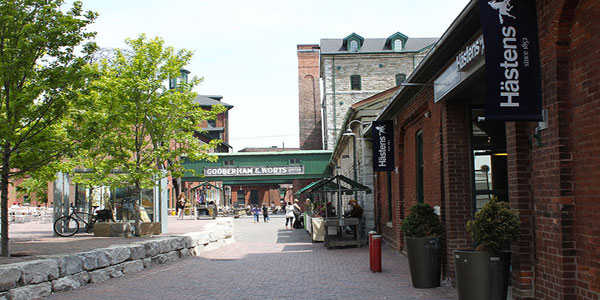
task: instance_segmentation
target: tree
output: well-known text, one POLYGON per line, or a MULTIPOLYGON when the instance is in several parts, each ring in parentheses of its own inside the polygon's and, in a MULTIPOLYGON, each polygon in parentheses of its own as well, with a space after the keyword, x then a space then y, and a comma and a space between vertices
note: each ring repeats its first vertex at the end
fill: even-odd
MULTIPOLYGON (((171 78, 177 77, 181 69, 191 61, 192 52, 185 50, 176 51, 171 47, 166 47, 163 40, 159 38, 147 39, 144 34, 137 38, 126 41, 131 51, 116 50, 113 57, 96 65, 99 77, 91 82, 90 93, 87 97, 88 115, 84 118, 91 123, 85 128, 98 127, 100 136, 93 147, 81 155, 82 160, 76 163, 92 172, 75 175, 75 180, 89 185, 100 184, 115 186, 134 186, 134 197, 139 197, 142 188, 154 187, 157 178, 163 178, 168 171, 172 176, 181 176, 185 170, 182 166, 182 157, 188 157, 192 159, 214 159, 207 154, 208 150, 216 146, 219 141, 215 140, 207 144, 202 144, 194 136, 200 129, 201 122, 214 117, 225 110, 223 106, 216 107, 209 111, 203 109, 194 103, 195 93, 190 90, 201 81, 194 77, 189 83, 183 82, 175 89, 168 89, 164 84, 171 78)), ((140 219, 138 210, 140 199, 135 198, 135 231, 138 236, 140 219)))
POLYGON ((82 55, 78 56, 76 48, 95 34, 84 30, 98 16, 92 12, 83 12, 81 2, 75 2, 70 10, 64 13, 61 9, 64 0, 3 0, 0 6, 0 175, 2 233, 1 244, 3 256, 9 256, 8 211, 8 191, 11 180, 25 176, 54 161, 58 161, 70 153, 77 142, 69 139, 68 116, 77 97, 77 93, 84 85, 87 72, 84 67, 87 57, 94 49, 95 45, 89 42, 83 45, 82 55))

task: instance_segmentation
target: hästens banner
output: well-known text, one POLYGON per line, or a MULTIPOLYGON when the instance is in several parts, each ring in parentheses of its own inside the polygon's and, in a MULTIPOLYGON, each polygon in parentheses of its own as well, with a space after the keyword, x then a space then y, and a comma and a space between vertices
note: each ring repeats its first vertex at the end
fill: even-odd
POLYGON ((374 121, 372 124, 372 134, 373 156, 373 171, 391 171, 395 169, 394 162, 393 135, 393 121, 389 120, 383 121, 374 121))
POLYGON ((486 120, 510 121, 542 121, 542 111, 539 50, 535 1, 531 0, 478 0, 485 47, 486 88, 485 113, 486 120))

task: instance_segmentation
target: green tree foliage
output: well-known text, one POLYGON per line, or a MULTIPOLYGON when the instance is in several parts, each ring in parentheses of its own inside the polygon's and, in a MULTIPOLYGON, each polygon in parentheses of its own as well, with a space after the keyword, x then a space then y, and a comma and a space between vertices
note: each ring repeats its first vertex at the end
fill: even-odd
POLYGON ((406 237, 420 238, 440 236, 443 232, 443 228, 439 217, 431 206, 425 203, 418 203, 411 207, 411 211, 402 223, 401 228, 406 237))
MULTIPOLYGON (((85 130, 99 135, 94 146, 80 154, 81 160, 74 162, 79 166, 87 169, 89 173, 75 174, 74 181, 91 185, 101 184, 119 187, 134 186, 135 195, 139 195, 140 189, 153 187, 156 180, 170 174, 178 178, 185 171, 182 165, 182 157, 198 160, 203 159, 216 159, 207 154, 208 150, 215 147, 219 141, 215 140, 207 144, 202 144, 195 136, 200 130, 202 121, 216 118, 217 114, 223 112, 225 108, 221 105, 210 111, 201 109, 193 100, 196 94, 190 90, 201 81, 197 78, 193 78, 187 83, 182 83, 175 89, 168 89, 165 85, 169 78, 175 78, 180 74, 180 70, 191 61, 192 52, 185 50, 178 51, 164 45, 164 41, 159 38, 148 39, 143 35, 126 41, 131 51, 116 50, 113 57, 94 66, 99 76, 90 83, 90 92, 86 97, 86 116, 81 115, 85 130)), ((136 219, 136 234, 139 234, 139 215, 136 219)), ((136 216, 139 203, 139 198, 136 202, 136 216)))
POLYGON ((476 250, 483 251, 500 251, 506 245, 514 241, 518 238, 520 231, 520 222, 518 214, 511 210, 508 203, 499 201, 494 197, 485 204, 475 215, 474 219, 467 222, 466 228, 468 232, 478 245, 476 250))
POLYGON ((65 12, 61 8, 63 0, 1 0, 0 5, 0 166, 1 182, 0 180, 2 231, 2 256, 8 256, 8 190, 11 180, 27 176, 52 162, 59 161, 66 155, 70 154, 78 141, 70 139, 72 129, 69 115, 72 111, 78 92, 84 85, 87 74, 85 70, 86 58, 96 47, 93 43, 83 44, 83 54, 78 56, 76 48, 95 34, 85 31, 85 27, 97 17, 96 13, 82 11, 81 2, 75 2, 70 10, 65 12))

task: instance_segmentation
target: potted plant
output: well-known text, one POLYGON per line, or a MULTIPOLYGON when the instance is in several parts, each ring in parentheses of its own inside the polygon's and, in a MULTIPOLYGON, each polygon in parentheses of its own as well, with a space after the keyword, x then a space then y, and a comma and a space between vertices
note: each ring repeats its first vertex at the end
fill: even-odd
POLYGON ((418 203, 411 207, 411 211, 402 223, 401 228, 404 234, 405 242, 412 282, 415 288, 431 288, 440 286, 441 260, 441 253, 440 238, 443 232, 442 224, 439 217, 430 205, 423 203, 418 203))
POLYGON ((466 229, 477 245, 474 251, 454 250, 454 259, 458 294, 460 300, 480 299, 499 300, 506 300, 510 271, 510 264, 511 252, 502 249, 516 240, 519 234, 520 221, 518 214, 510 209, 508 203, 499 201, 494 197, 484 205, 482 209, 476 213, 474 219, 467 222, 466 229))

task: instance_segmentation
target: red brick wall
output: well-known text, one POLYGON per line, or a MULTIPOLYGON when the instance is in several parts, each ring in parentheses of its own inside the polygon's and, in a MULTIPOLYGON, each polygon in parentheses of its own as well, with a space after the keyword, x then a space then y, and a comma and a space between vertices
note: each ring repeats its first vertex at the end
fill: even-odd
POLYGON ((600 195, 598 191, 600 184, 600 91, 599 55, 600 41, 597 34, 600 30, 600 3, 592 0, 568 1, 537 1, 543 100, 543 107, 548 110, 548 128, 541 132, 541 145, 537 147, 531 139, 536 124, 507 124, 507 140, 509 156, 509 185, 511 206, 521 214, 522 228, 520 240, 513 245, 513 299, 600 299, 600 258, 598 251, 600 244, 600 195))
POLYGON ((322 142, 321 123, 322 125, 321 115, 319 73, 319 51, 312 48, 320 45, 297 45, 298 63, 299 101, 299 135, 300 141, 299 145, 302 150, 319 150, 323 149, 322 142))
POLYGON ((444 202, 443 211, 446 233, 446 256, 447 264, 446 275, 454 279, 454 268, 452 254, 452 250, 472 248, 472 242, 465 229, 466 222, 471 219, 472 204, 471 187, 471 164, 472 156, 469 143, 470 137, 470 112, 469 101, 451 101, 443 103, 442 118, 443 122, 442 127, 443 143, 444 147, 443 152, 444 169, 443 173, 444 183, 444 202))

